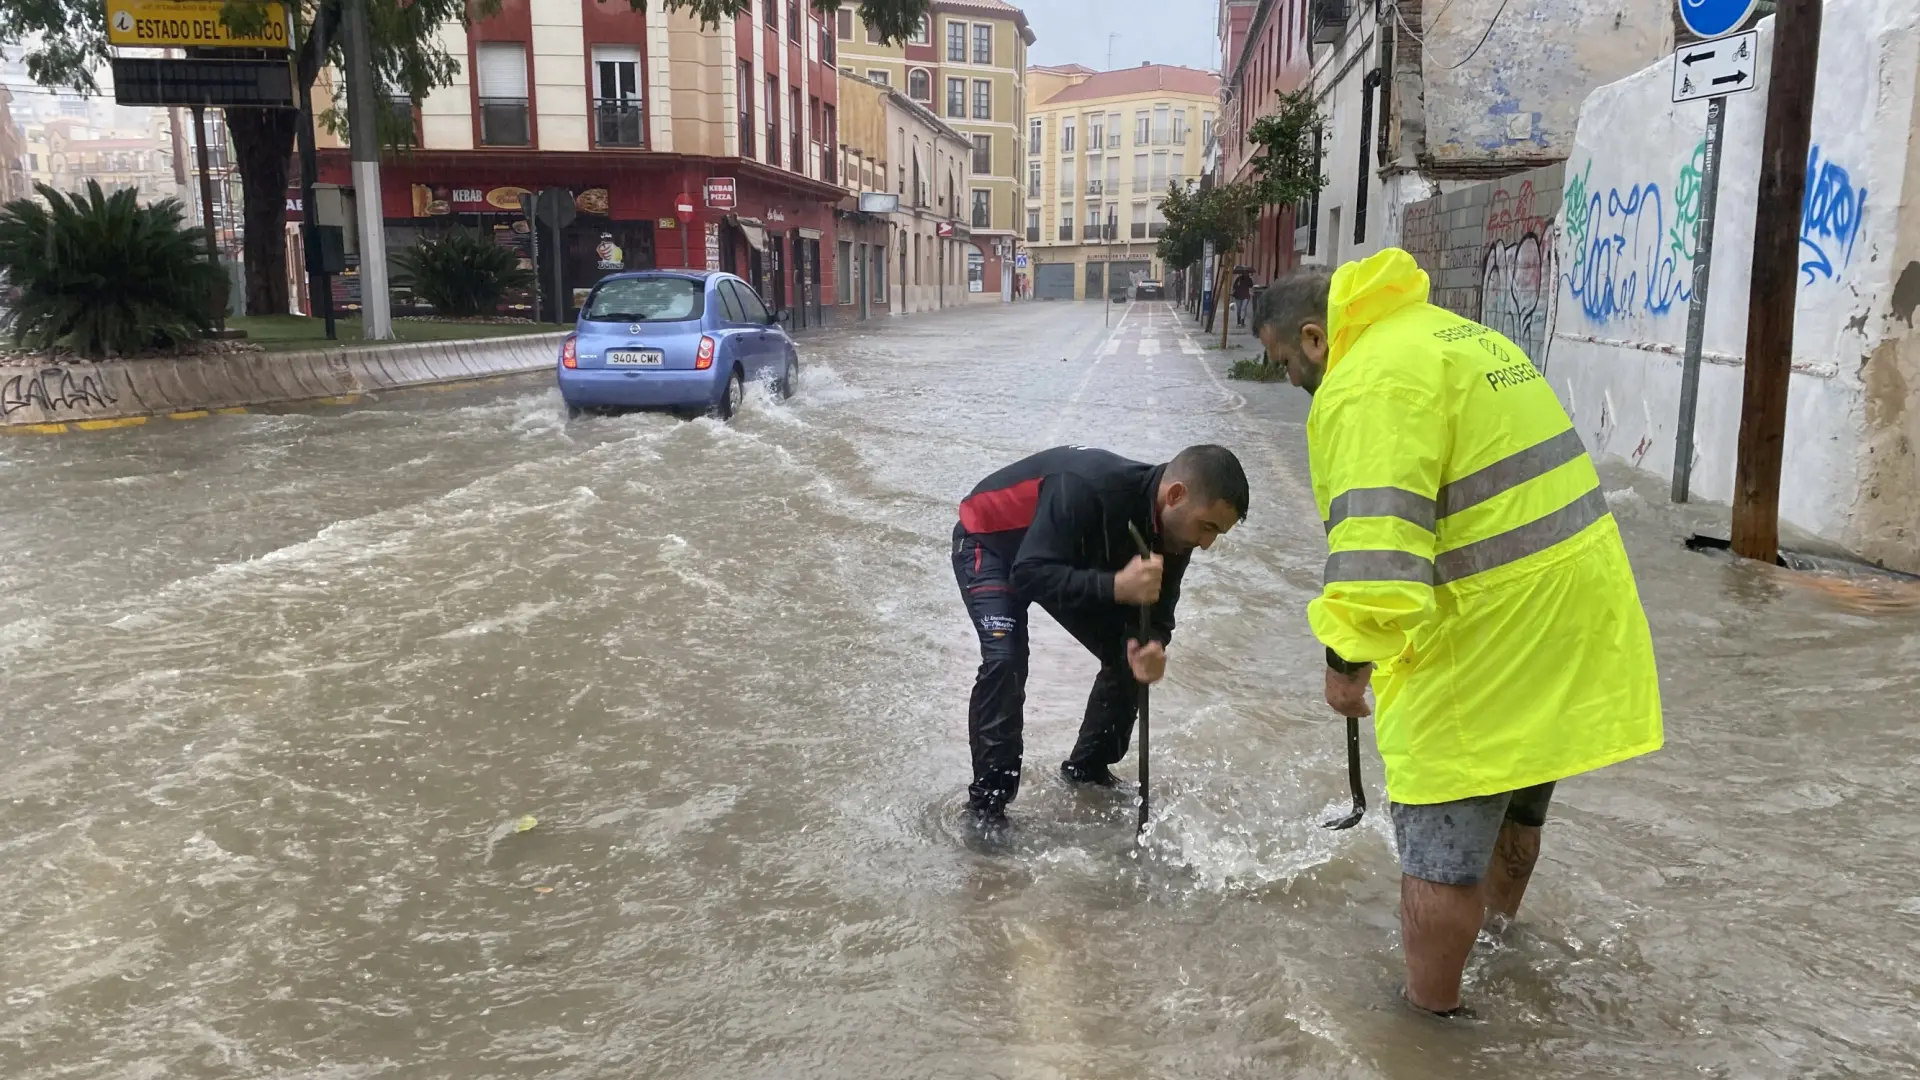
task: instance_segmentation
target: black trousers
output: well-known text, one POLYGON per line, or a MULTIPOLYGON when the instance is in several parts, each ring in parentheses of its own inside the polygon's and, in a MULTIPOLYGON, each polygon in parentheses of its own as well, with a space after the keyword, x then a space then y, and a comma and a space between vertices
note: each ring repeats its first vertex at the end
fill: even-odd
MULTIPOLYGON (((969 707, 969 735, 974 769, 969 801, 976 808, 1003 806, 1017 796, 1021 771, 1025 685, 1029 668, 1028 603, 1014 594, 1007 564, 959 527, 954 531, 953 560, 956 579, 980 641, 981 660, 969 707)), ((1137 686, 1126 660, 1126 634, 1120 622, 1071 617, 1049 610, 1049 614, 1101 661, 1101 666, 1090 693, 1079 738, 1066 764, 1089 769, 1104 768, 1126 756, 1137 709, 1137 686)))

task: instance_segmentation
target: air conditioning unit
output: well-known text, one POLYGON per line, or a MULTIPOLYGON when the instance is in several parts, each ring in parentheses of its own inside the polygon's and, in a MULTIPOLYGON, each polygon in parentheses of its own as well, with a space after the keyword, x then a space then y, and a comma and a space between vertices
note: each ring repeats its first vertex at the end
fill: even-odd
POLYGON ((1311 40, 1313 44, 1334 44, 1340 39, 1351 14, 1351 0, 1312 0, 1311 17, 1311 40))

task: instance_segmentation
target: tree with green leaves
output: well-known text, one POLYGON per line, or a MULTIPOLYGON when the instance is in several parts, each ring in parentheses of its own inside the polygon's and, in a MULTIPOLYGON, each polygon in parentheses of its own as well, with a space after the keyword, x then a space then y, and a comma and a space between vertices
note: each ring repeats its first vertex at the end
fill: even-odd
MULTIPOLYGON (((237 108, 226 112, 243 189, 248 312, 255 314, 282 314, 289 308, 285 264, 285 202, 299 116, 294 110, 237 108)), ((431 90, 449 85, 461 71, 464 58, 446 52, 437 33, 442 24, 481 20, 499 11, 500 0, 366 0, 371 39, 379 45, 372 60, 378 100, 422 100, 431 90)), ((104 0, 0 0, 0 46, 23 50, 30 76, 43 85, 71 87, 86 93, 98 91, 96 74, 109 58, 104 0)), ((323 67, 346 70, 340 51, 346 0, 290 0, 297 8, 302 31, 294 67, 300 87, 312 88, 323 67)), ((909 38, 928 11, 929 0, 864 0, 859 10, 874 37, 889 43, 909 38)), ((755 0, 626 0, 633 11, 689 12, 706 27, 718 27, 751 10, 755 0)), ((247 0, 226 0, 220 19, 238 35, 264 26, 265 9, 247 0)), ((411 137, 395 119, 394 130, 380 132, 384 145, 405 145, 411 137)), ((843 0, 808 0, 809 6, 831 18, 843 0)), ((333 108, 323 119, 343 129, 344 108, 333 108)))
MULTIPOLYGON (((1216 258, 1215 298, 1221 295, 1227 271, 1251 234, 1260 208, 1264 203, 1263 187, 1257 180, 1188 190, 1177 185, 1170 188, 1160 208, 1167 222, 1157 254, 1173 268, 1182 269, 1200 262, 1209 243, 1216 258)), ((1225 324, 1221 342, 1225 343, 1225 324)))

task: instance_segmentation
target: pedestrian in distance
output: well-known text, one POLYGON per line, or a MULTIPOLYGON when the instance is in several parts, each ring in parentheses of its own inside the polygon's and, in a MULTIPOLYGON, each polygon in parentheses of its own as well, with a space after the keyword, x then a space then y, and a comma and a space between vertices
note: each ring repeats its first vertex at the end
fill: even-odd
POLYGON ((1252 322, 1269 358, 1314 396, 1306 426, 1312 487, 1330 547, 1322 593, 1307 606, 1311 629, 1326 650, 1325 699, 1343 717, 1367 716, 1370 686, 1401 870, 1401 918, 1408 1001, 1434 1014, 1458 1013, 1463 969, 1480 930, 1515 917, 1532 875, 1555 782, 1654 751, 1663 740, 1658 682, 1649 628, 1622 540, 1589 455, 1550 386, 1520 349, 1500 334, 1429 303, 1429 279, 1405 250, 1388 249, 1337 271, 1302 267, 1263 292, 1252 322))
POLYGON ((968 804, 977 823, 998 827, 1019 789, 1022 769, 1025 687, 1029 666, 1028 610, 1037 603, 1100 661, 1077 742, 1060 771, 1068 782, 1112 787, 1117 783, 1109 768, 1127 754, 1141 685, 1163 678, 1181 580, 1194 548, 1205 550, 1247 516, 1248 482, 1239 460, 1223 446, 1191 446, 1165 465, 1148 465, 1084 445, 1053 448, 1014 463, 983 479, 961 503, 951 551, 955 576, 979 640, 982 658, 968 708, 973 772, 968 804), (1139 640, 1139 608, 1150 606, 1148 640, 1139 640), (1151 555, 1139 555, 1133 532, 1147 540, 1151 555))
POLYGON ((1240 327, 1246 327, 1249 303, 1253 294, 1253 280, 1250 273, 1242 267, 1237 272, 1232 285, 1232 294, 1236 323, 1240 327))

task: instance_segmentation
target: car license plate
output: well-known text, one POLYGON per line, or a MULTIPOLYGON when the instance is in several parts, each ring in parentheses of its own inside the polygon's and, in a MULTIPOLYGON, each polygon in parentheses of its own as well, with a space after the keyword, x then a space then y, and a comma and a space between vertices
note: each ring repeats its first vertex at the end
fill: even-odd
POLYGON ((663 362, 663 353, 659 350, 619 350, 606 353, 606 360, 609 366, 627 366, 660 367, 663 362))

